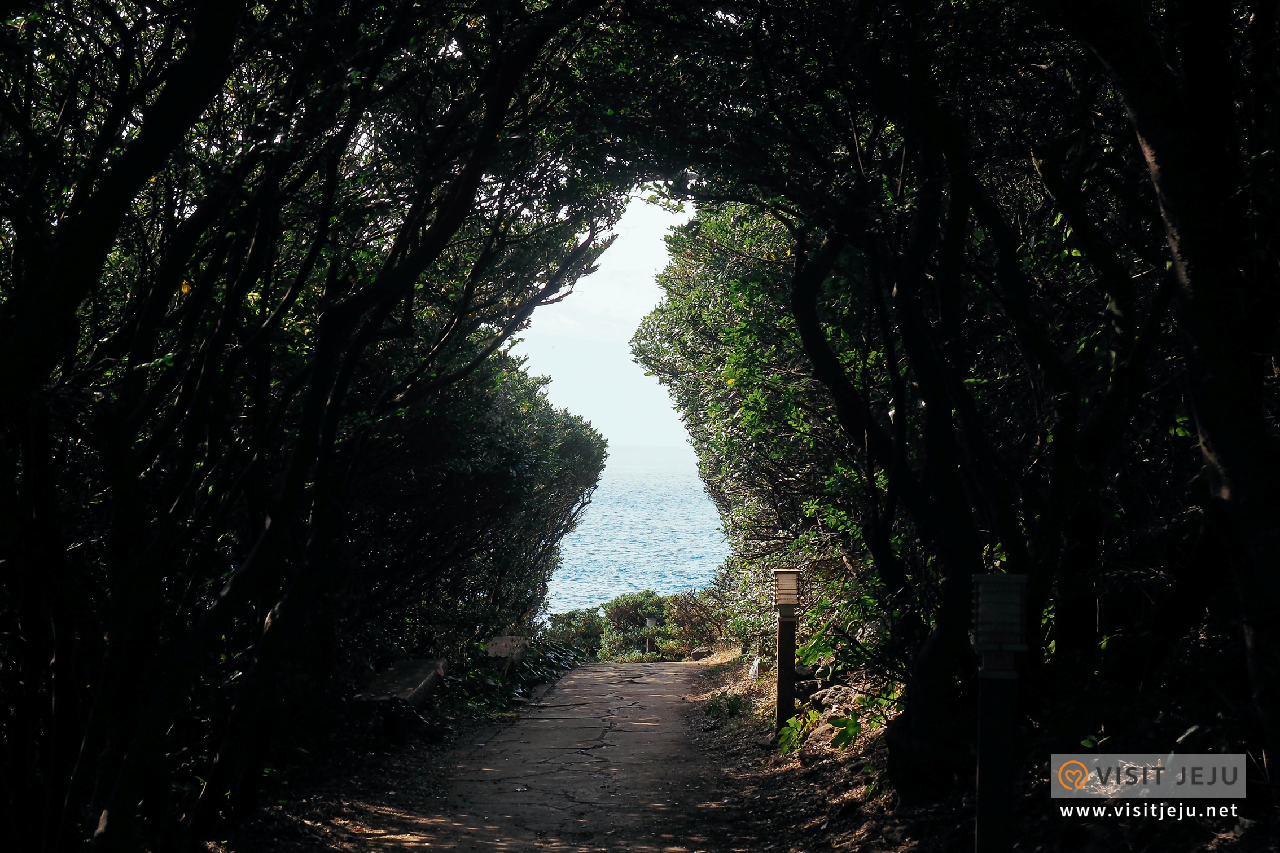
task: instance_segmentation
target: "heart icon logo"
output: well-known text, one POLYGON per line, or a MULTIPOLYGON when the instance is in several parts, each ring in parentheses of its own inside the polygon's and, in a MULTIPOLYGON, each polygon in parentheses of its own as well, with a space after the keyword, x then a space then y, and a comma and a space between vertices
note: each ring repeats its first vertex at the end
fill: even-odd
POLYGON ((1057 775, 1060 783, 1069 790, 1082 790, 1087 783, 1089 774, 1084 764, 1078 761, 1073 760, 1064 763, 1060 768, 1057 775))

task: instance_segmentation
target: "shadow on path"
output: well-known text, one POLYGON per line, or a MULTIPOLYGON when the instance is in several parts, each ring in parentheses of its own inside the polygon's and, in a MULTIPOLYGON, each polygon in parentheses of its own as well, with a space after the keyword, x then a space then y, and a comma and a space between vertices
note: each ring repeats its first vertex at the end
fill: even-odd
POLYGON ((366 814, 366 850, 545 851, 663 851, 675 853, 722 850, 726 818, 717 781, 690 739, 681 698, 693 692, 697 664, 662 663, 654 664, 594 664, 569 671, 546 696, 511 725, 482 735, 440 756, 450 783, 442 799, 412 810, 377 808, 366 814))

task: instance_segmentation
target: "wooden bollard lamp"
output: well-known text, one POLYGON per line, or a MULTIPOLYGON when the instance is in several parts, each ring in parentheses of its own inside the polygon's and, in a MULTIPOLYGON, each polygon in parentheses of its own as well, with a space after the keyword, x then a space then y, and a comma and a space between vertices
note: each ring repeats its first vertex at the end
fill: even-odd
POLYGON ((975 830, 975 850, 979 853, 1006 853, 1011 849, 1012 839, 1009 833, 1015 796, 1015 776, 1018 766, 1015 748, 1017 681, 1015 654, 1028 650, 1026 631, 1026 576, 995 573, 973 575, 973 601, 972 646, 983 657, 979 673, 977 791, 975 830))
POLYGON ((795 686, 796 628, 797 623, 796 608, 799 603, 799 583, 800 569, 775 569, 773 573, 775 586, 775 605, 778 611, 777 660, 776 675, 777 673, 775 732, 779 732, 794 712, 795 686))

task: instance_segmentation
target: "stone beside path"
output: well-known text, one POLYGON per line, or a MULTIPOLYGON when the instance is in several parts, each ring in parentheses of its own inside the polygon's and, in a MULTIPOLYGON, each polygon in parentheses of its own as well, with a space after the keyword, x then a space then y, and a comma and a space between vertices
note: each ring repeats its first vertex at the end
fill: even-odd
POLYGON ((551 851, 635 851, 639 853, 714 853, 725 847, 725 813, 717 775, 692 743, 685 718, 686 695, 693 693, 698 663, 658 663, 654 664, 592 664, 572 670, 513 724, 483 732, 441 757, 450 780, 444 797, 411 809, 381 808, 366 816, 365 849, 515 853, 551 851))

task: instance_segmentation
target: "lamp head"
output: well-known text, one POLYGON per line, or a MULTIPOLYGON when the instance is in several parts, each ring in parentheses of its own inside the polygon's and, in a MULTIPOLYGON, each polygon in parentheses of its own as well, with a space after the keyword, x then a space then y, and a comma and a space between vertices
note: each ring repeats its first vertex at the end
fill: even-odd
POLYGON ((773 572, 775 584, 775 606, 794 606, 799 604, 799 583, 800 569, 775 569, 773 572))
POLYGON ((1026 627, 1026 576, 994 573, 973 575, 973 591, 974 603, 972 637, 974 649, 978 651, 1024 651, 1028 649, 1026 627))

